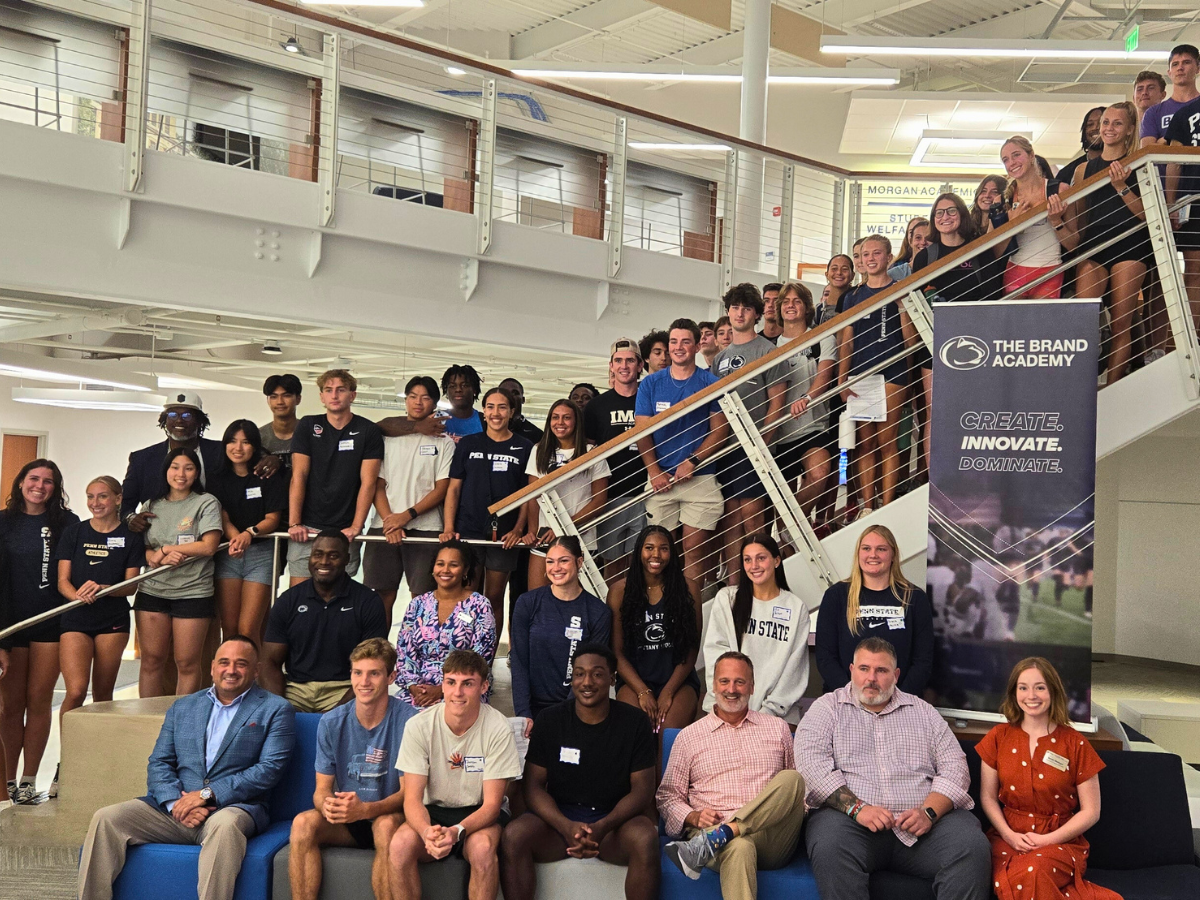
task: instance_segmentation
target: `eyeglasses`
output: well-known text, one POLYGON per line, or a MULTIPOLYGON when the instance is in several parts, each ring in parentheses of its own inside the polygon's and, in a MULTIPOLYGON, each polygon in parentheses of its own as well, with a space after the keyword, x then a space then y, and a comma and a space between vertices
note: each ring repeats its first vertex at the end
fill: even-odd
POLYGON ((959 211, 953 207, 940 209, 934 212, 934 219, 946 219, 959 217, 959 211))
POLYGON ((182 419, 183 420, 190 420, 194 418, 194 414, 189 411, 177 411, 174 410, 166 412, 166 416, 168 420, 182 419))

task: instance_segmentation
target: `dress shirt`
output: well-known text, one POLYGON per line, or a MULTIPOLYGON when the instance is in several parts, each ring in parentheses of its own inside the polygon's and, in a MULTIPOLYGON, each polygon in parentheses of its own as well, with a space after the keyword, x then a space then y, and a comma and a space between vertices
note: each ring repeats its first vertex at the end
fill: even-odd
MULTIPOLYGON (((206 727, 205 760, 207 769, 211 769, 229 727, 249 688, 227 705, 220 701, 213 686, 205 692, 213 704, 206 727)), ((172 812, 176 801, 171 801, 166 804, 167 813, 172 812)))
POLYGON ((738 725, 730 725, 713 712, 682 730, 676 737, 656 798, 668 835, 683 834, 685 817, 694 810, 711 809, 727 818, 756 797, 779 772, 794 767, 795 762, 790 730, 783 720, 765 713, 750 711, 738 725))
MULTIPOLYGON (((878 712, 870 712, 855 700, 850 684, 818 698, 801 721, 795 736, 795 755, 798 768, 806 783, 808 808, 819 808, 837 790, 845 785, 863 802, 897 813, 914 808, 922 808, 929 793, 936 792, 949 798, 955 808, 970 809, 974 805, 969 795, 969 774, 965 756, 949 727, 933 707, 916 696, 895 689, 891 700, 878 712)), ((896 827, 892 832, 907 846, 914 844, 916 837, 896 827)))

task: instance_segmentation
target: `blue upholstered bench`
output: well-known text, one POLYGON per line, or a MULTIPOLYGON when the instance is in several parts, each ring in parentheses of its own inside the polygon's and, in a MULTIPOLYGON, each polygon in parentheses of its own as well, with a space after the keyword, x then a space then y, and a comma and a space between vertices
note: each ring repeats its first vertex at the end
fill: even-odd
MULTIPOLYGON (((315 784, 314 767, 318 714, 296 714, 296 745, 294 754, 279 784, 272 792, 269 805, 270 825, 265 831, 249 840, 245 858, 236 883, 234 900, 266 900, 271 896, 273 860, 277 852, 288 844, 292 819, 300 812, 311 807, 315 784)), ((129 847, 125 866, 114 884, 114 900, 197 900, 199 846, 147 844, 129 847)))

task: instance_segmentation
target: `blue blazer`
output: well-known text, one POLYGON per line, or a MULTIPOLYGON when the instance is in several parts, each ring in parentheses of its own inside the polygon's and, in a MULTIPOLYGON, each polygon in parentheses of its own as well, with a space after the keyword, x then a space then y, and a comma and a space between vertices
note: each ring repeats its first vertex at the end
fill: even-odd
POLYGON ((181 793, 211 787, 219 808, 235 806, 245 810, 253 817, 258 832, 263 831, 269 824, 267 794, 280 781, 295 744, 295 717, 293 708, 287 701, 255 684, 247 691, 226 733, 211 769, 206 768, 206 730, 213 704, 206 690, 181 697, 169 709, 149 760, 147 780, 148 795, 139 799, 166 813, 166 803, 179 799, 181 793))
MULTIPOLYGON (((130 454, 123 486, 121 513, 122 518, 133 512, 144 502, 163 496, 167 492, 168 486, 162 473, 163 465, 169 446, 169 439, 135 451, 130 454)), ((198 449, 204 468, 201 474, 209 478, 221 463, 224 456, 224 445, 219 441, 201 438, 198 449)))

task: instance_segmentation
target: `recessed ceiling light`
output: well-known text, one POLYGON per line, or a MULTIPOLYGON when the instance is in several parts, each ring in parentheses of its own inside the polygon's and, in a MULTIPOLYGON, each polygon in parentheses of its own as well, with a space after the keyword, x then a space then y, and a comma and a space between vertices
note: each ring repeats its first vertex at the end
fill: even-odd
POLYGON ((927 162, 925 158, 933 145, 958 144, 975 149, 983 145, 1001 146, 1013 135, 1009 133, 924 130, 910 160, 910 166, 944 169, 961 169, 975 171, 1003 168, 997 154, 991 161, 980 157, 977 162, 973 157, 960 157, 927 162))
POLYGON ((279 355, 283 353, 280 341, 273 339, 268 339, 263 341, 261 349, 261 352, 266 355, 279 355))

